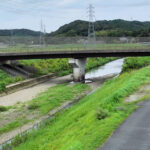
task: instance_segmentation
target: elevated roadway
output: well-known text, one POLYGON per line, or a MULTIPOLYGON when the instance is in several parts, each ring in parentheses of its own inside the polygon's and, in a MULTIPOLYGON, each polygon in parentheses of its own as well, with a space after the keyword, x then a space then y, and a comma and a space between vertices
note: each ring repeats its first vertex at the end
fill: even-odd
POLYGON ((77 51, 57 51, 39 52, 18 52, 4 53, 0 53, 0 61, 13 60, 31 59, 42 59, 59 58, 80 58, 97 57, 129 57, 146 56, 150 56, 150 49, 143 50, 141 49, 132 50, 128 49, 130 50, 84 50, 80 51, 76 50, 77 51))

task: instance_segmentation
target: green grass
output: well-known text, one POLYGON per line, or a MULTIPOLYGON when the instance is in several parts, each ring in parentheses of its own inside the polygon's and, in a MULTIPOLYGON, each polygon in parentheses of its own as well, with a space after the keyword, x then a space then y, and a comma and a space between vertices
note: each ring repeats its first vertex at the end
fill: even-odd
POLYGON ((8 74, 1 70, 0 71, 0 92, 4 91, 6 86, 9 84, 14 83, 21 80, 23 79, 21 77, 17 77, 13 78, 8 75, 8 74))
MULTIPOLYGON (((30 66, 32 66, 38 70, 37 75, 42 75, 50 73, 56 73, 60 76, 67 75, 71 73, 72 71, 72 67, 69 65, 68 60, 69 59, 50 59, 44 60, 40 59, 42 60, 26 60, 20 61, 23 65, 30 66)), ((89 58, 86 65, 86 71, 87 71, 94 68, 105 64, 106 63, 116 59, 117 58, 89 58)))
MULTIPOLYGON (((79 97, 87 91, 91 89, 90 88, 88 85, 78 83, 71 86, 68 86, 68 84, 61 84, 54 87, 50 88, 46 91, 40 94, 35 98, 29 102, 24 104, 28 106, 26 107, 28 108, 22 107, 18 110, 15 110, 21 115, 16 117, 18 118, 14 118, 14 121, 10 122, 6 125, 5 126, 0 128, 0 134, 8 132, 14 129, 34 120, 34 118, 33 118, 30 120, 26 118, 26 113, 30 113, 32 114, 36 109, 36 113, 38 113, 39 114, 35 116, 35 120, 36 119, 44 115, 45 115, 55 108, 59 106, 63 103, 67 101, 72 101, 76 99, 76 97, 79 97)), ((9 108, 4 107, 0 107, 0 112, 5 110, 9 108)), ((12 108, 15 108, 15 106, 12 106, 12 108)))
POLYGON ((14 46, 10 46, 9 48, 2 49, 1 47, 0 52, 8 53, 11 52, 32 52, 49 51, 71 51, 88 50, 117 50, 121 50, 132 49, 130 50, 139 49, 145 49, 145 50, 150 48, 148 45, 144 45, 137 43, 127 43, 119 44, 121 43, 116 44, 112 44, 106 43, 108 44, 63 44, 51 45, 47 45, 44 47, 41 46, 33 48, 34 47, 29 47, 25 45, 22 44, 14 46))
POLYGON ((36 98, 29 102, 29 106, 28 107, 30 110, 35 109, 39 110, 42 114, 46 114, 51 110, 59 106, 63 103, 70 100, 70 101, 73 100, 81 94, 86 91, 89 90, 89 86, 85 84, 81 84, 79 83, 72 86, 68 86, 67 84, 61 84, 56 86, 49 89, 45 92, 41 94, 36 98))
POLYGON ((14 142, 15 147, 13 147, 13 150, 26 150, 27 147, 30 150, 36 149, 41 150, 94 150, 101 146, 105 141, 125 118, 127 118, 130 113, 137 107, 131 104, 124 104, 123 102, 124 98, 132 93, 136 90, 142 85, 150 82, 150 67, 146 67, 139 70, 124 73, 118 77, 108 81, 100 88, 94 93, 86 97, 81 101, 77 104, 63 112, 57 114, 54 118, 49 120, 46 124, 42 126, 39 130, 29 133, 27 137, 19 143, 15 144, 14 142), (104 118, 97 118, 100 112, 104 118), (120 107, 125 109, 117 109, 120 107))
POLYGON ((150 57, 128 57, 130 58, 126 58, 124 62, 123 69, 122 67, 122 72, 131 71, 134 69, 139 69, 146 66, 150 65, 150 57))
POLYGON ((17 119, 16 119, 12 122, 8 123, 8 124, 1 128, 0 129, 0 134, 2 134, 10 131, 16 128, 25 124, 29 122, 29 121, 23 118, 19 118, 17 119))
MULTIPOLYGON (((24 60, 20 61, 21 63, 22 64, 26 66, 33 66, 36 70, 37 68, 37 73, 33 75, 36 77, 36 76, 45 75, 49 73, 55 73, 59 76, 62 76, 70 74, 72 71, 72 67, 69 65, 68 60, 69 59, 48 59, 44 60, 40 59, 42 60, 24 60)), ((4 71, 0 70, 0 92, 4 92, 7 85, 23 80, 23 78, 21 77, 11 77, 6 73, 4 71)), ((116 59, 117 58, 89 58, 86 67, 86 71, 87 71, 94 68, 105 64, 106 63, 116 59)))

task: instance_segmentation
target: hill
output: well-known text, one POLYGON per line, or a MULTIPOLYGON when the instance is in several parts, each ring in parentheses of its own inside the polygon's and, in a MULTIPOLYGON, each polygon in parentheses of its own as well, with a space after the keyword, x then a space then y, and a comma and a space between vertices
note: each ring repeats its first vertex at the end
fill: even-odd
MULTIPOLYGON (((96 21, 95 24, 95 29, 97 36, 149 36, 150 34, 150 22, 131 21, 122 20, 120 19, 116 19, 118 20, 114 20, 106 21, 108 20, 96 21)), ((49 34, 47 35, 50 36, 87 36, 88 27, 88 23, 87 21, 77 20, 73 22, 72 22, 61 27, 56 31, 49 34)))
POLYGON ((28 29, 14 29, 10 30, 0 30, 0 36, 10 36, 12 34, 14 36, 39 36, 40 34, 41 33, 37 31, 33 31, 28 29))

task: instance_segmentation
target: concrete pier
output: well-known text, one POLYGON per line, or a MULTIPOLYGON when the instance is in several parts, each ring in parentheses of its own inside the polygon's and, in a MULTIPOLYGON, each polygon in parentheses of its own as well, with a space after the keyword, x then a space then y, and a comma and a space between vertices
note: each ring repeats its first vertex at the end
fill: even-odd
POLYGON ((69 63, 73 68, 73 78, 74 82, 85 82, 85 67, 87 59, 88 58, 81 58, 79 59, 71 59, 70 58, 69 63))

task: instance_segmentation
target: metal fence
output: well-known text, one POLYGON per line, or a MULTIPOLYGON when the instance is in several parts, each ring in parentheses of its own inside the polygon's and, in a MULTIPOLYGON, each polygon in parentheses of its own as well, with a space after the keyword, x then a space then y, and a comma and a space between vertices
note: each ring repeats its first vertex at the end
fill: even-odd
POLYGON ((124 49, 132 50, 143 49, 145 50, 150 49, 150 38, 148 37, 98 37, 94 40, 89 41, 87 37, 42 37, 42 41, 39 37, 19 36, 10 37, 4 36, 0 36, 0 52, 2 53, 15 52, 36 52, 43 51, 41 52, 48 51, 66 51, 85 50, 126 50, 124 49))

